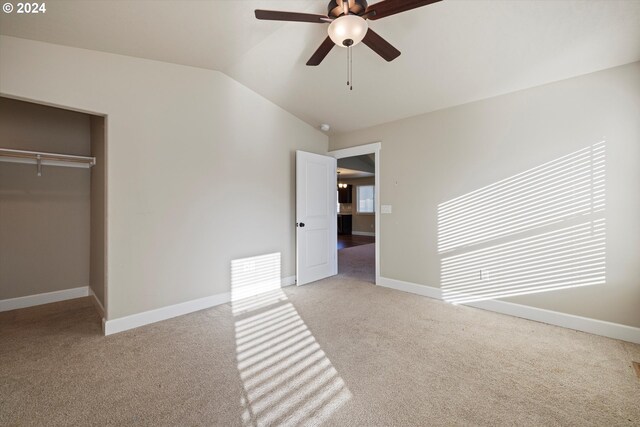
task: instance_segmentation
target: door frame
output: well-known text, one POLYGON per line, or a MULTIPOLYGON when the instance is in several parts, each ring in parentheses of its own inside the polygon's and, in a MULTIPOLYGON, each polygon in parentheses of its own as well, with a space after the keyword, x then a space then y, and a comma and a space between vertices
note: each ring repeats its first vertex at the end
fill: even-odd
MULTIPOLYGON (((375 191, 375 284, 378 285, 380 280, 380 207, 380 162, 381 142, 375 142, 373 143, 365 144, 347 148, 329 151, 327 154, 337 159, 369 154, 375 154, 375 175, 374 179, 375 191)), ((336 247, 336 260, 337 258, 337 245, 336 247)))

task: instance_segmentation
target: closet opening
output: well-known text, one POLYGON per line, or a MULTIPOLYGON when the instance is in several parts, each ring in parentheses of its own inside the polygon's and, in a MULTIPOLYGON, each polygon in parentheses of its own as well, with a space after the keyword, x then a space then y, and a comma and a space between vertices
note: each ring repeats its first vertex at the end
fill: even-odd
POLYGON ((13 320, 30 320, 19 324, 38 326, 38 321, 47 329, 61 327, 84 333, 102 333, 102 325, 108 314, 106 252, 106 117, 68 110, 0 96, 0 323, 7 325, 13 320))

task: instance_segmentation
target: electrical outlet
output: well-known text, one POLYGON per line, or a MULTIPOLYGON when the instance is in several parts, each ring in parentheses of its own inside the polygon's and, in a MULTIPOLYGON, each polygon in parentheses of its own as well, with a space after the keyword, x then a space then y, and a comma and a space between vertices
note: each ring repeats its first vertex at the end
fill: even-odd
POLYGON ((392 205, 381 205, 381 213, 384 214, 391 214, 392 212, 392 205))

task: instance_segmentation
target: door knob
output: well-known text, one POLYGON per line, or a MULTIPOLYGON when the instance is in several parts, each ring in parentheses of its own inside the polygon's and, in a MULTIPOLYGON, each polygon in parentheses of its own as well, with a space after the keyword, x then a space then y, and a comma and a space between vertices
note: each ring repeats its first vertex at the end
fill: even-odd
POLYGON ((301 222, 302 223, 296 223, 296 226, 301 227, 305 227, 305 224, 301 222))

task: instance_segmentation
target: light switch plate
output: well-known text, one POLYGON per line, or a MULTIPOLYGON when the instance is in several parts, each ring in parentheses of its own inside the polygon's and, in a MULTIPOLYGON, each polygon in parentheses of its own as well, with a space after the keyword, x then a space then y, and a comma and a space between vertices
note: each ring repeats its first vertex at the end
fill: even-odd
POLYGON ((392 205, 381 205, 381 213, 384 214, 391 214, 392 212, 392 205))

